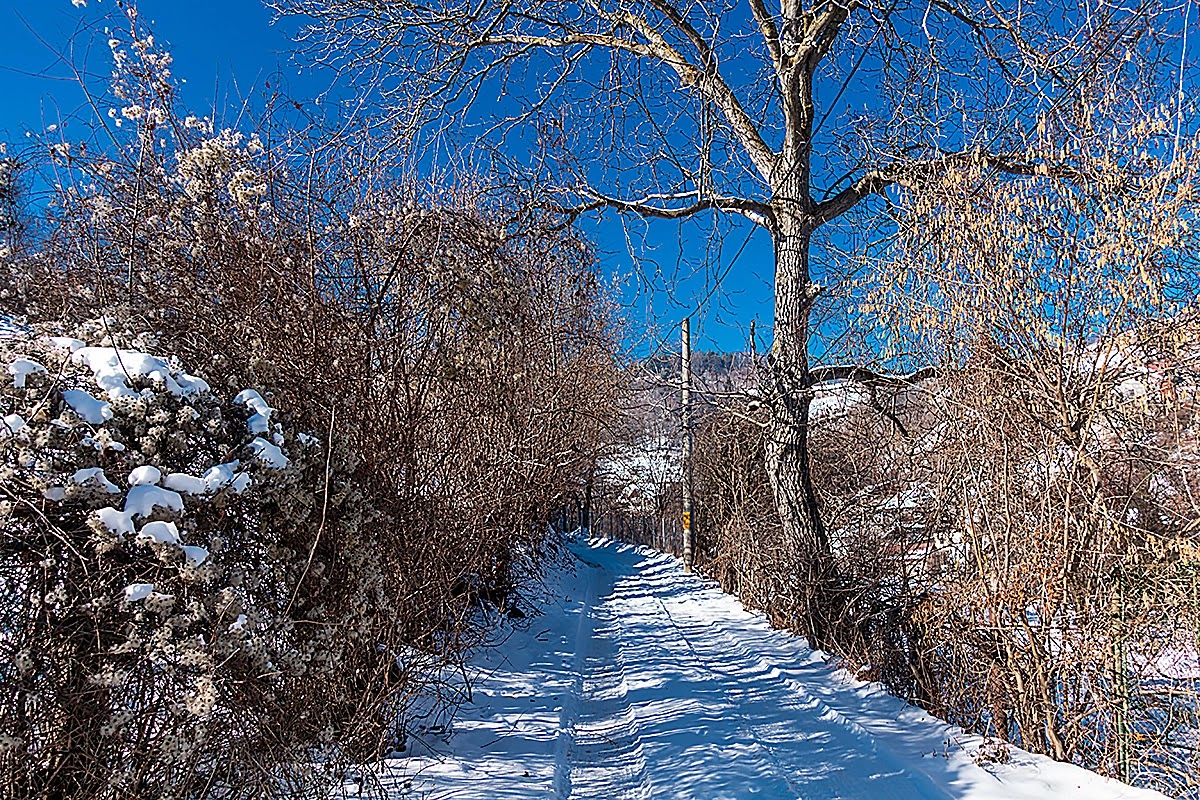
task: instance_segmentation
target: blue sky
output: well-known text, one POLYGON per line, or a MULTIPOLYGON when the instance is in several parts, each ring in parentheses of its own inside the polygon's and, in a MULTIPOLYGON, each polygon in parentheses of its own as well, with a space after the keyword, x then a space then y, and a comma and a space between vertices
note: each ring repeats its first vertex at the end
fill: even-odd
MULTIPOLYGON (((170 42, 176 61, 176 74, 188 83, 184 86, 185 100, 199 107, 211 107, 215 99, 226 105, 237 103, 256 83, 289 62, 289 39, 283 27, 271 25, 271 14, 256 0, 206 0, 194 3, 175 0, 140 0, 138 6, 144 19, 152 20, 159 37, 170 42)), ((88 36, 102 12, 112 8, 112 0, 89 0, 89 8, 75 8, 69 0, 9 0, 0 3, 0 65, 3 69, 6 102, 0 110, 0 126, 9 136, 58 121, 57 117, 78 111, 83 98, 55 51, 69 52, 74 39, 77 56, 90 43, 97 46, 91 64, 94 69, 106 68, 104 38, 88 36)))
MULTIPOLYGON (((697 226, 639 222, 608 215, 605 220, 583 223, 600 247, 604 269, 619 281, 621 298, 629 325, 629 347, 641 353, 677 347, 675 327, 683 316, 693 314, 693 333, 698 348, 737 351, 746 349, 750 320, 757 319, 760 331, 770 329, 773 260, 769 236, 735 220, 718 247, 709 247, 708 232, 697 226), (631 246, 640 259, 629 257, 631 246)), ((329 77, 300 68, 292 59, 291 23, 272 23, 272 14, 257 0, 138 0, 141 19, 150 21, 157 39, 168 43, 185 105, 195 112, 231 121, 268 79, 276 86, 282 80, 286 92, 302 102, 328 89, 329 77)), ((0 65, 5 101, 0 107, 0 139, 15 143, 51 125, 69 125, 71 117, 87 113, 86 100, 61 56, 83 63, 103 77, 108 70, 101 15, 113 8, 113 0, 89 0, 86 8, 76 8, 70 0, 0 0, 0 65)))
MULTIPOLYGON (((639 355, 677 347, 676 325, 683 316, 692 316, 697 349, 745 350, 751 321, 758 321, 760 350, 770 344, 773 260, 769 235, 734 216, 717 228, 722 239, 713 240, 714 227, 701 218, 681 225, 624 218, 610 212, 603 220, 585 219, 581 224, 597 243, 603 267, 618 283, 627 321, 629 347, 639 355)), ((141 14, 172 53, 184 105, 194 113, 214 116, 225 125, 236 124, 241 109, 265 89, 266 81, 303 104, 322 94, 327 105, 349 99, 349 90, 330 89, 329 74, 300 68, 292 58, 294 21, 272 24, 272 14, 257 0, 137 0, 141 14)), ((114 0, 87 0, 87 8, 77 8, 71 0, 0 0, 0 72, 3 76, 5 104, 0 105, 0 138, 15 142, 88 111, 85 98, 60 54, 94 69, 98 82, 108 73, 106 36, 102 29, 104 12, 114 9, 114 0)), ((853 137, 833 130, 856 132, 858 119, 869 112, 887 122, 878 82, 891 73, 874 56, 854 63, 842 92, 834 69, 829 85, 818 89, 818 103, 833 116, 826 131, 818 130, 815 186, 833 189, 862 165, 854 163, 853 137)), ((938 147, 995 146, 996 131, 1026 130, 1032 123, 1034 105, 1022 103, 1014 119, 1004 107, 989 109, 990 95, 1005 83, 985 68, 982 81, 962 79, 956 86, 974 106, 947 117, 929 130, 938 147)), ((829 236, 833 246, 813 266, 818 282, 845 267, 840 247, 859 252, 868 241, 878 241, 885 218, 870 223, 849 219, 829 236)), ((925 112, 935 113, 955 95, 915 68, 899 88, 913 125, 924 125, 925 112)), ((1188 95, 1199 67, 1191 51, 1179 51, 1173 37, 1185 26, 1182 17, 1164 30, 1171 90, 1179 79, 1175 63, 1186 66, 1188 95)), ((573 111, 586 161, 590 136, 601 150, 613 140, 597 135, 587 106, 577 100, 573 111)), ((490 107, 470 110, 474 116, 504 115, 529 100, 490 94, 490 107)), ((535 65, 489 86, 519 86, 525 92, 545 81, 535 65)), ((746 89, 755 87, 753 52, 738 49, 731 60, 746 89)), ((962 47, 962 32, 946 26, 930 34, 929 44, 952 52, 962 47)), ((619 172, 637 144, 636 138, 616 138, 614 167, 619 172)), ((690 117, 669 117, 680 140, 694 143, 690 117)), ((847 326, 836 321, 815 325, 824 336, 835 337, 847 326)), ((839 356, 813 346, 814 355, 839 356)), ((1187 24, 1193 30, 1198 26, 1193 13, 1187 24)), ((729 47, 740 48, 742 39, 733 38, 729 47)), ((507 155, 520 162, 525 154, 514 152, 507 155)))

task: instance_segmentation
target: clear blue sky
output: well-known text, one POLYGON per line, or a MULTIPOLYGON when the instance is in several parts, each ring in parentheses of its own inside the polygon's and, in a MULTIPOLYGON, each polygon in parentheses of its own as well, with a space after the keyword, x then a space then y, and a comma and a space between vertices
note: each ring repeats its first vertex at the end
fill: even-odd
MULTIPOLYGON (((627 231, 613 214, 603 224, 585 223, 601 249, 605 270, 622 280, 622 298, 630 325, 630 346, 641 352, 653 351, 660 340, 676 348, 674 325, 695 308, 702 309, 692 325, 698 348, 736 351, 745 349, 749 322, 756 318, 762 332, 770 325, 772 262, 769 236, 744 224, 728 233, 714 260, 704 258, 708 236, 692 226, 630 221, 627 231), (629 243, 649 257, 636 264, 628 255, 629 243)), ((272 24, 272 14, 257 0, 138 0, 142 20, 151 22, 157 40, 168 42, 185 105, 192 111, 230 121, 266 79, 283 80, 286 93, 302 101, 328 89, 329 78, 301 69, 293 62, 289 23, 272 24)), ((85 98, 60 54, 77 63, 85 63, 102 77, 108 72, 106 37, 97 27, 104 13, 113 9, 113 0, 88 0, 86 9, 74 6, 70 0, 0 0, 0 70, 5 102, 0 107, 0 139, 15 142, 86 111, 85 98)))

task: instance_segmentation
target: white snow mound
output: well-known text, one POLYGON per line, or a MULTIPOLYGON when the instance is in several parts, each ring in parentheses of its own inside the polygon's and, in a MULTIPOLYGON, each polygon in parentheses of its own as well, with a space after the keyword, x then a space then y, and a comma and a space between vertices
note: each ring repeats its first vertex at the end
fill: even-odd
POLYGON ((162 386, 176 396, 186 396, 210 390, 206 382, 171 366, 166 360, 140 352, 106 347, 83 347, 73 351, 71 359, 74 364, 86 366, 92 373, 97 385, 107 393, 110 401, 135 398, 140 395, 129 386, 128 379, 134 377, 145 377, 162 386))

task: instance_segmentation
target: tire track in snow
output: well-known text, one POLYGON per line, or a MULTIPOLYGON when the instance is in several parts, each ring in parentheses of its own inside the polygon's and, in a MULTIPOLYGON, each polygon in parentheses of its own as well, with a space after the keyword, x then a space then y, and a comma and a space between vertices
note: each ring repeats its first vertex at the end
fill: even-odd
POLYGON ((647 766, 636 710, 630 701, 626 665, 621 647, 620 623, 604 602, 597 610, 597 616, 603 620, 602 625, 594 629, 592 665, 584 681, 583 708, 576 730, 572 775, 573 795, 580 798, 611 798, 631 800, 650 800, 654 797, 647 774, 647 766))
POLYGON ((883 694, 880 687, 848 681, 830 669, 801 640, 770 629, 762 619, 666 557, 622 545, 574 539, 568 545, 578 558, 575 569, 558 568, 553 577, 561 602, 548 607, 540 630, 514 629, 506 647, 479 652, 478 665, 483 668, 473 701, 463 707, 447 752, 394 759, 385 776, 394 798, 440 797, 449 800, 609 800, 911 800, 949 797, 976 800, 1167 800, 1164 796, 1125 786, 1080 769, 1012 748, 1008 764, 979 766, 971 753, 982 741, 883 694), (942 752, 952 738, 959 746, 942 752))
MULTIPOLYGON (((691 675, 693 684, 706 686, 705 721, 716 729, 720 743, 702 740, 697 743, 726 750, 730 759, 735 751, 743 774, 753 777, 753 784, 745 787, 745 793, 765 795, 772 798, 806 798, 800 787, 781 767, 772 750, 763 743, 731 694, 729 685, 682 636, 663 636, 661 599, 638 579, 635 572, 617 572, 614 568, 615 584, 613 598, 605 600, 605 609, 612 617, 619 639, 626 641, 631 648, 640 647, 643 657, 639 665, 644 669, 669 665, 675 671, 691 675), (623 619, 645 630, 630 635, 618 619, 623 619), (619 579, 633 578, 632 582, 619 579), (633 583, 630 588, 623 583, 633 583)), ((700 797, 687 784, 676 781, 663 781, 665 791, 655 796, 700 797)), ((659 765, 652 762, 649 769, 651 776, 659 765)))
POLYGON ((582 570, 586 573, 584 595, 581 605, 574 641, 574 653, 571 667, 574 678, 569 690, 562 697, 555 747, 555 761, 553 785, 555 799, 566 800, 572 793, 571 755, 584 688, 584 672, 594 635, 594 611, 597 595, 597 585, 604 568, 580 557, 582 570))
POLYGON ((769 752, 778 767, 792 775, 788 783, 799 791, 802 782, 805 800, 820 800, 824 798, 867 797, 883 800, 903 800, 907 798, 952 798, 950 794, 919 772, 911 770, 895 754, 880 746, 879 740, 868 730, 810 692, 801 681, 787 674, 776 663, 764 667, 764 655, 751 652, 745 642, 719 626, 706 622, 681 623, 659 596, 664 613, 698 657, 716 677, 722 675, 711 664, 721 663, 739 672, 725 672, 721 679, 734 682, 736 692, 745 697, 745 702, 730 701, 735 705, 778 709, 787 720, 784 730, 790 727, 799 732, 803 727, 807 735, 767 745, 767 740, 781 737, 767 735, 743 716, 755 739, 769 752), (868 759, 876 769, 825 771, 817 781, 795 779, 796 773, 810 773, 815 757, 831 764, 846 763, 832 753, 820 755, 834 747, 858 760, 868 759), (816 740, 820 735, 829 736, 830 747, 796 747, 799 743, 816 740), (720 639, 724 646, 716 646, 712 639, 720 639))
POLYGON ((652 640, 657 649, 670 652, 677 663, 695 665, 721 694, 721 710, 760 758, 759 775, 774 774, 786 790, 786 796, 808 800, 840 798, 878 798, 882 800, 911 800, 951 796, 923 774, 910 769, 890 751, 881 751, 875 735, 808 691, 802 682, 787 676, 767 655, 751 652, 744 641, 708 620, 696 617, 693 581, 674 570, 643 569, 614 558, 607 566, 616 576, 615 601, 605 600, 605 607, 618 602, 626 619, 646 618, 646 632, 660 634, 652 640), (654 625, 653 617, 670 623, 666 629, 654 625), (677 635, 677 642, 661 634, 672 631, 677 635), (622 592, 622 583, 629 583, 629 590, 622 592))

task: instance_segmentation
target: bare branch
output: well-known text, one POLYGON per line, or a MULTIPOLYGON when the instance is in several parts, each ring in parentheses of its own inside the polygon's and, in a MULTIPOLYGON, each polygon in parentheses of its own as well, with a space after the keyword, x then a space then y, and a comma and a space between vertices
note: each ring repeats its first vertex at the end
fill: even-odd
POLYGON ((797 63, 803 64, 810 75, 814 73, 821 60, 827 55, 841 28, 853 11, 859 7, 857 0, 852 0, 844 5, 837 0, 827 0, 823 7, 813 13, 811 21, 803 30, 803 37, 795 51, 788 55, 797 63))
POLYGON ((907 374, 900 375, 880 373, 859 365, 832 365, 812 367, 810 371, 809 385, 813 386, 834 381, 850 381, 870 387, 901 387, 915 385, 939 376, 939 370, 934 367, 926 367, 907 374))
POLYGON ((815 214, 816 226, 822 225, 843 215, 868 196, 881 193, 893 184, 915 184, 967 166, 973 163, 985 166, 996 173, 1029 176, 1041 175, 1069 179, 1078 179, 1078 173, 1070 167, 1033 161, 1007 154, 988 154, 975 151, 952 153, 930 160, 897 163, 883 169, 867 172, 842 191, 817 204, 815 214))
POLYGON ((621 212, 636 214, 643 217, 676 220, 683 219, 704 211, 714 210, 740 214, 756 224, 766 228, 771 217, 770 207, 766 203, 739 198, 717 197, 698 197, 698 191, 647 195, 639 199, 629 200, 606 196, 589 190, 584 194, 592 200, 578 206, 558 210, 574 219, 588 212, 604 208, 612 208, 621 212), (699 198, 687 205, 673 206, 664 203, 688 199, 694 197, 699 198))
POLYGON ((755 19, 759 27, 777 73, 779 72, 782 66, 782 54, 778 27, 762 0, 749 0, 749 4, 755 19))

